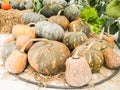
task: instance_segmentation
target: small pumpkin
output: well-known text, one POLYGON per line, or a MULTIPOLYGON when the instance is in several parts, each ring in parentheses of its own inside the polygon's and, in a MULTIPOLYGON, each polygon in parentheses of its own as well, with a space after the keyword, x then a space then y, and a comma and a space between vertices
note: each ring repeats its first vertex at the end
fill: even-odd
POLYGON ((22 17, 24 21, 25 24, 34 23, 36 23, 42 19, 46 17, 45 16, 41 14, 39 14, 32 12, 24 12, 22 17))
POLYGON ((51 22, 57 23, 59 25, 66 31, 68 27, 69 23, 69 21, 65 16, 61 15, 60 14, 62 10, 60 10, 56 16, 51 16, 48 20, 51 22))
POLYGON ((34 24, 32 27, 32 24, 28 25, 24 25, 18 24, 14 26, 13 25, 12 32, 12 33, 14 36, 16 38, 21 35, 27 35, 31 37, 31 38, 35 38, 36 36, 35 35, 34 24))
POLYGON ((58 15, 56 14, 60 11, 59 10, 63 9, 63 6, 59 4, 55 3, 50 3, 52 4, 48 4, 44 6, 43 7, 40 12, 42 14, 46 17, 48 18, 54 15, 58 15))
POLYGON ((117 54, 111 47, 107 47, 103 49, 102 52, 103 55, 105 59, 105 63, 104 64, 107 68, 111 69, 115 69, 119 67, 120 65, 120 56, 118 55, 117 54))
MULTIPOLYGON (((29 36, 25 35, 19 35, 21 36, 17 37, 16 42, 16 46, 20 49, 22 49, 26 43, 30 41, 31 39, 29 36)), ((33 43, 31 42, 26 46, 25 50, 27 50, 31 47, 33 43)))
POLYGON ((18 9, 19 4, 18 1, 19 0, 9 0, 9 2, 12 6, 13 9, 18 9))
POLYGON ((30 49, 29 48, 28 55, 28 61, 32 68, 36 71, 42 74, 47 75, 55 75, 65 70, 65 62, 68 57, 69 57, 70 53, 69 49, 62 43, 61 43, 57 41, 48 40, 44 40, 39 42, 34 43, 30 49))
POLYGON ((64 31, 62 27, 55 23, 47 21, 40 21, 36 23, 35 26, 35 32, 38 37, 41 37, 46 38, 52 40, 56 40, 61 41, 62 40, 64 35, 64 31))
POLYGON ((2 3, 1 5, 1 9, 6 10, 8 10, 12 8, 11 4, 7 3, 2 3))
POLYGON ((87 36, 82 32, 67 32, 64 34, 63 43, 67 46, 68 46, 69 49, 72 50, 84 43, 88 40, 87 36))
POLYGON ((71 57, 66 60, 66 64, 65 77, 66 80, 69 85, 72 86, 78 87, 88 84, 92 78, 92 73, 90 68, 88 64, 86 59, 82 56, 78 57, 79 56, 73 56, 71 57))
POLYGON ((90 28, 85 21, 84 21, 79 18, 79 19, 73 21, 69 24, 68 29, 69 32, 76 32, 80 31, 84 33, 88 36, 90 36, 90 28), (75 30, 74 28, 75 26, 75 30))
POLYGON ((78 9, 79 8, 74 5, 69 5, 71 6, 67 6, 64 11, 64 17, 65 15, 68 19, 68 20, 72 21, 78 18, 80 14, 80 10, 78 9))

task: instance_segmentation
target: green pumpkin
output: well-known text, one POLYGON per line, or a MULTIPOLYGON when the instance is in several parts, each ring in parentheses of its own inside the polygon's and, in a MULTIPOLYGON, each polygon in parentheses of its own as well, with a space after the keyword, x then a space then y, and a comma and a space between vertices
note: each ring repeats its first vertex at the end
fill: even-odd
POLYGON ((64 35, 64 31, 62 27, 55 23, 54 23, 47 21, 40 21, 36 23, 35 26, 35 32, 38 38, 39 37, 46 38, 52 40, 56 40, 61 41, 63 39, 64 35))
POLYGON ((80 18, 76 20, 73 21, 69 24, 68 29, 69 32, 77 32, 80 31, 84 33, 88 36, 90 35, 90 28, 85 21, 81 20, 80 18), (75 27, 75 29, 74 28, 75 27), (74 31, 75 30, 75 31, 74 31))
POLYGON ((71 21, 72 21, 79 17, 80 13, 79 9, 77 9, 79 8, 74 5, 69 5, 71 6, 66 7, 64 11, 64 16, 65 16, 71 21))
POLYGON ((60 6, 62 5, 55 3, 57 4, 53 3, 52 4, 48 4, 43 7, 40 12, 40 13, 49 18, 50 17, 54 15, 57 15, 58 11, 64 8, 62 7, 64 6, 60 6))
POLYGON ((56 41, 48 40, 44 40, 39 42, 34 43, 28 52, 28 61, 32 68, 36 71, 42 74, 47 75, 55 75, 63 71, 65 71, 65 63, 67 59, 70 55, 70 52, 68 48, 63 43, 56 41))
POLYGON ((68 46, 69 49, 72 50, 84 43, 88 40, 87 36, 82 32, 66 32, 63 39, 63 43, 68 46))

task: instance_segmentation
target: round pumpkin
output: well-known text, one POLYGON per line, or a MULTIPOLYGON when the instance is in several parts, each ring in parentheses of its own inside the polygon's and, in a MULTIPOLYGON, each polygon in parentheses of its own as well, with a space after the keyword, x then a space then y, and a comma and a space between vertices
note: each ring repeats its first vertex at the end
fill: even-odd
POLYGON ((82 32, 67 32, 64 34, 63 43, 67 46, 68 46, 69 49, 72 50, 84 43, 88 40, 87 36, 82 32))
POLYGON ((36 36, 35 35, 35 31, 33 25, 32 27, 32 23, 29 27, 29 25, 22 25, 18 24, 18 25, 13 26, 12 31, 12 33, 14 36, 16 38, 21 35, 27 35, 31 37, 31 38, 35 38, 36 36))
POLYGON ((8 10, 12 8, 11 4, 7 3, 2 3, 1 5, 1 9, 6 10, 8 10))
POLYGON ((79 19, 73 21, 69 24, 68 29, 69 32, 76 32, 80 31, 84 33, 88 36, 89 36, 90 32, 90 28, 85 21, 84 21, 79 18, 79 19), (75 26, 75 30, 74 28, 75 26))
POLYGON ((57 23, 59 25, 66 31, 68 27, 69 23, 69 21, 65 16, 61 15, 60 16, 61 11, 61 9, 56 16, 51 16, 48 20, 51 22, 57 23))
POLYGON ((53 40, 62 40, 64 35, 64 31, 62 27, 55 23, 54 23, 47 21, 40 21, 36 23, 35 26, 35 31, 37 36, 40 37, 41 37, 53 40))
POLYGON ((28 52, 28 61, 32 68, 36 71, 42 74, 47 75, 55 75, 65 70, 65 62, 68 57, 69 57, 70 53, 69 49, 62 43, 61 43, 57 41, 47 40, 48 41, 43 41, 37 42, 34 44, 32 46, 28 52))
POLYGON ((78 18, 80 14, 80 10, 78 9, 79 8, 74 5, 69 5, 71 6, 67 6, 64 11, 64 17, 65 15, 68 19, 68 20, 72 21, 78 18))
POLYGON ((63 9, 63 5, 62 7, 61 5, 56 3, 51 3, 53 4, 48 4, 43 7, 40 12, 42 14, 46 17, 48 17, 48 18, 54 15, 58 15, 56 14, 60 11, 59 10, 63 9))
MULTIPOLYGON (((20 35, 16 40, 16 46, 20 49, 22 49, 26 43, 30 41, 31 39, 29 36, 25 35, 20 35)), ((27 50, 31 47, 33 43, 31 42, 26 46, 25 50, 27 50)))

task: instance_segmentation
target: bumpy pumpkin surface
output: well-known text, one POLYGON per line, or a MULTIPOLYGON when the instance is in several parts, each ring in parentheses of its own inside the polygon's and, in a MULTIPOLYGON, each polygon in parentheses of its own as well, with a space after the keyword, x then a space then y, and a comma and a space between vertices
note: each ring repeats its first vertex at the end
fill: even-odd
POLYGON ((81 20, 82 19, 78 19, 76 20, 75 20, 70 23, 68 27, 68 31, 71 32, 76 32, 80 31, 84 32, 88 37, 90 33, 90 28, 85 21, 81 20), (75 26, 75 30, 74 28, 75 26))
POLYGON ((62 40, 64 35, 64 31, 62 27, 55 23, 54 23, 47 21, 40 21, 36 23, 35 28, 36 35, 39 37, 41 37, 53 40, 62 40))
POLYGON ((84 43, 88 40, 87 36, 82 32, 67 32, 64 34, 63 43, 69 47, 69 49, 73 50, 74 49, 84 43))
POLYGON ((65 70, 65 62, 68 57, 69 57, 70 53, 69 49, 62 43, 61 43, 57 41, 47 40, 49 41, 43 41, 37 42, 34 44, 32 46, 28 52, 28 61, 32 68, 36 71, 45 75, 54 75, 59 73, 65 70))

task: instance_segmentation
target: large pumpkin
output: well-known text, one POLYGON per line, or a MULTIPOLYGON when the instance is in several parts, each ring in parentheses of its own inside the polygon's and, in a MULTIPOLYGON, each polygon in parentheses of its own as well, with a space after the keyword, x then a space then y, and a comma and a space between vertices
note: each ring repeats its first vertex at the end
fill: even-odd
POLYGON ((68 30, 69 32, 78 32, 78 31, 81 31, 84 32, 88 37, 90 33, 90 28, 85 21, 81 20, 80 18, 71 22, 68 27, 68 30), (75 29, 74 28, 75 27, 75 29), (75 31, 74 31, 75 30, 75 31))
POLYGON ((69 47, 69 49, 73 50, 74 49, 84 43, 88 40, 87 36, 82 32, 66 32, 64 35, 63 42, 65 45, 69 47))
POLYGON ((59 73, 65 70, 65 62, 68 57, 69 57, 70 53, 69 49, 62 43, 61 43, 57 41, 48 40, 46 41, 47 40, 43 41, 37 42, 34 44, 33 45, 28 52, 28 61, 32 68, 36 71, 45 75, 54 75, 59 73))
POLYGON ((49 19, 49 21, 59 24, 66 32, 67 29, 69 24, 69 20, 65 17, 66 16, 60 15, 61 11, 61 9, 56 16, 51 16, 49 19))
POLYGON ((42 8, 40 13, 49 18, 50 17, 54 15, 57 15, 58 11, 64 8, 62 7, 64 6, 60 6, 62 5, 55 3, 51 3, 53 4, 48 4, 46 5, 42 8))
POLYGON ((74 5, 69 5, 71 6, 67 6, 64 11, 64 17, 65 15, 68 19, 69 20, 71 21, 77 19, 78 18, 80 14, 80 10, 78 9, 79 8, 74 5))
POLYGON ((40 37, 41 37, 53 40, 62 40, 64 35, 64 31, 62 27, 55 23, 54 23, 47 21, 40 21, 36 23, 35 26, 35 31, 37 36, 40 37))

